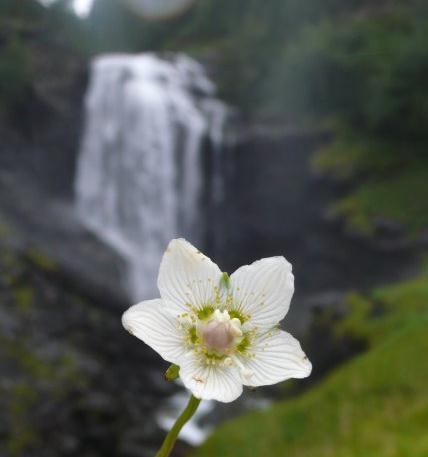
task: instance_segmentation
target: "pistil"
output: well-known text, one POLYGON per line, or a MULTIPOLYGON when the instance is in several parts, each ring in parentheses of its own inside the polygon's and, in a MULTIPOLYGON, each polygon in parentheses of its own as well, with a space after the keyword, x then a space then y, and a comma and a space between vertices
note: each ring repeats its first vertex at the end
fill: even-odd
POLYGON ((224 354, 228 353, 235 348, 242 338, 241 322, 236 318, 231 319, 227 310, 221 311, 217 309, 212 315, 212 318, 207 322, 202 324, 200 328, 200 333, 202 342, 207 351, 219 354, 224 354))

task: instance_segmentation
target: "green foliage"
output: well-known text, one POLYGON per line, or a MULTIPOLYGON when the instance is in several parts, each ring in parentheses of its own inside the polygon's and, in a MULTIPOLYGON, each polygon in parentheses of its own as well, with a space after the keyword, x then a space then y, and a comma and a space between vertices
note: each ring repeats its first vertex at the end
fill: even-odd
POLYGON ((401 147, 397 143, 389 142, 391 143, 373 139, 368 140, 357 135, 341 134, 331 144, 319 150, 313 159, 312 164, 316 171, 328 171, 338 178, 343 179, 348 179, 371 173, 379 176, 383 176, 400 169, 408 163, 409 151, 404 142, 401 147), (400 150, 400 153, 392 154, 391 150, 396 152, 400 150))
POLYGON ((250 456, 268 457, 272 454, 305 457, 404 457, 422 457, 428 454, 428 440, 426 434, 428 423, 428 393, 426 389, 426 378, 428 374, 428 360, 425 356, 428 346, 427 332, 428 328, 428 279, 425 274, 414 280, 376 290, 370 297, 365 298, 355 294, 348 297, 348 302, 354 309, 345 327, 365 336, 371 343, 370 350, 339 368, 319 385, 296 399, 278 403, 261 412, 253 413, 231 421, 221 426, 207 442, 192 455, 200 457, 223 456, 243 457, 250 456), (367 317, 380 303, 384 312, 367 317))
MULTIPOLYGON (((70 6, 71 0, 56 0, 49 8, 44 9, 43 19, 41 26, 43 33, 43 39, 47 42, 54 45, 59 48, 65 49, 70 53, 75 53, 85 57, 89 56, 93 49, 93 39, 88 29, 86 22, 78 18, 71 10, 70 6)), ((113 30, 110 26, 109 31, 113 30)))
POLYGON ((351 15, 340 20, 330 17, 302 29, 301 35, 286 46, 268 82, 271 88, 271 99, 274 109, 280 114, 292 114, 300 119, 319 122, 331 118, 353 128, 363 129, 364 133, 397 138, 407 138, 409 134, 427 136, 421 127, 428 117, 428 108, 426 100, 428 92, 423 76, 427 69, 428 45, 425 38, 428 21, 428 16, 418 16, 414 10, 395 7, 390 14, 351 15))
POLYGON ((7 26, 11 19, 13 19, 14 23, 18 23, 22 24, 22 21, 31 20, 31 21, 38 20, 43 13, 44 8, 42 6, 39 2, 32 0, 0 0, 0 22, 3 27, 7 26))
POLYGON ((428 209, 426 183, 428 179, 428 157, 426 149, 428 138, 428 90, 424 76, 428 71, 428 42, 425 37, 428 26, 428 9, 415 1, 410 7, 398 2, 386 12, 352 15, 338 20, 329 17, 302 29, 300 36, 285 48, 273 74, 267 83, 271 87, 270 108, 272 112, 304 124, 326 126, 336 132, 336 140, 317 154, 313 163, 317 169, 329 171, 341 179, 349 179, 359 183, 350 194, 333 206, 334 213, 344 215, 349 226, 369 235, 376 232, 377 221, 381 218, 398 222, 411 238, 420 235, 428 225, 428 209))
POLYGON ((349 227, 370 235, 374 233, 377 221, 379 217, 398 222, 405 228, 409 237, 416 237, 428 227, 428 170, 424 167, 412 169, 404 169, 403 172, 383 179, 372 179, 359 186, 352 194, 338 201, 333 208, 336 213, 345 216, 349 227))
POLYGON ((339 338, 344 337, 357 338, 366 340, 368 333, 367 327, 365 324, 370 317, 373 309, 373 303, 368 298, 354 292, 348 294, 344 301, 346 306, 347 312, 344 318, 337 323, 334 328, 334 331, 339 338))
POLYGON ((37 73, 42 71, 46 72, 46 62, 50 59, 58 59, 58 54, 66 52, 69 57, 74 51, 82 55, 87 55, 91 46, 91 41, 86 25, 69 10, 69 0, 58 0, 48 8, 44 8, 37 0, 0 0, 0 112, 17 121, 21 127, 28 121, 28 108, 34 100, 34 81, 46 77, 37 73))
POLYGON ((375 303, 380 303, 387 312, 381 317, 371 320, 366 323, 367 328, 370 329, 370 340, 375 343, 380 341, 387 336, 407 326, 427 323, 428 313, 427 299, 428 295, 428 275, 426 271, 423 275, 407 282, 392 285, 375 290, 373 294, 373 299, 375 303))
POLYGON ((367 139, 354 133, 352 135, 342 134, 330 145, 319 151, 314 158, 313 165, 316 170, 328 171, 340 179, 350 179, 358 182, 350 193, 332 206, 332 213, 344 216, 348 226, 368 235, 374 235, 379 218, 398 222, 405 230, 408 237, 416 237, 422 233, 428 225, 428 190, 426 184, 428 180, 428 157, 425 152, 425 143, 416 140, 411 136, 406 140, 367 139))

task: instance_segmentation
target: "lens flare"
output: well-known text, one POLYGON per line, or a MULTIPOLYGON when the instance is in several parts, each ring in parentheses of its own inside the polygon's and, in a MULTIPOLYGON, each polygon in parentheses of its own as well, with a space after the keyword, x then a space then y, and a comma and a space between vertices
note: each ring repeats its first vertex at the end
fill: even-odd
POLYGON ((123 3, 129 7, 135 13, 147 19, 156 20, 167 19, 178 15, 188 9, 195 0, 123 0, 123 3))

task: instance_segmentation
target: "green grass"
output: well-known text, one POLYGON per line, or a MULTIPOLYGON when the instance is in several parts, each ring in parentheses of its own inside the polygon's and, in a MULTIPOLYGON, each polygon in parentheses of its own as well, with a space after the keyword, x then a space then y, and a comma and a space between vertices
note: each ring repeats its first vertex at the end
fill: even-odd
POLYGON ((262 412, 252 413, 224 424, 208 440, 202 447, 194 452, 194 457, 254 457, 282 456, 296 457, 428 457, 428 276, 424 275, 414 280, 375 290, 369 298, 353 294, 347 298, 352 311, 339 327, 337 331, 355 331, 369 340, 370 349, 334 371, 330 376, 298 398, 278 403, 262 412), (385 311, 377 317, 368 317, 371 308, 377 306, 385 311))

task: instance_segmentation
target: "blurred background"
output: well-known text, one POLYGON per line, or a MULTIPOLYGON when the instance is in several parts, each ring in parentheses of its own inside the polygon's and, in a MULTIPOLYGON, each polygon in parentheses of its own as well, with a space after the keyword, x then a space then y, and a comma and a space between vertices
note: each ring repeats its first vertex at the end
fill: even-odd
POLYGON ((297 290, 283 327, 298 337, 315 368, 310 379, 249 391, 230 406, 204 402, 196 419, 185 429, 174 455, 201 457, 297 456, 326 457, 426 457, 428 453, 428 265, 426 256, 428 236, 428 2, 417 0, 0 0, 0 456, 11 457, 99 456, 152 457, 187 396, 179 385, 162 381, 166 365, 155 352, 122 330, 120 314, 132 303, 157 296, 156 277, 160 259, 169 239, 184 235, 228 272, 264 256, 283 255, 293 264, 297 290))

